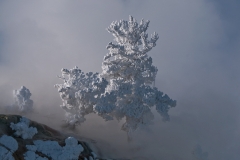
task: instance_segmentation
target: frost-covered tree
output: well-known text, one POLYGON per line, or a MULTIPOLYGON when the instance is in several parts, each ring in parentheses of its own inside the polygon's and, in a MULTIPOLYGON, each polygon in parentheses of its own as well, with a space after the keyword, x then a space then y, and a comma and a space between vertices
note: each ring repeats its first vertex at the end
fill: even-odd
POLYGON ((11 111, 24 112, 22 113, 31 112, 33 109, 33 101, 30 99, 31 95, 30 90, 25 87, 26 86, 21 86, 21 88, 16 90, 13 90, 14 104, 10 106, 9 105, 7 109, 11 111))
POLYGON ((155 46, 159 36, 154 32, 149 40, 146 32, 148 28, 149 22, 143 20, 138 24, 136 20, 130 15, 129 21, 122 20, 118 22, 113 22, 107 29, 115 38, 116 43, 110 42, 107 46, 109 53, 104 57, 102 67, 102 74, 92 74, 91 72, 86 75, 76 68, 70 70, 62 69, 63 75, 67 75, 69 78, 59 77, 64 80, 64 84, 54 85, 57 87, 63 102, 62 108, 67 112, 67 121, 71 124, 81 121, 82 123, 84 115, 88 114, 92 112, 96 113, 106 120, 111 120, 115 118, 119 120, 125 118, 126 121, 123 126, 122 129, 129 133, 142 125, 150 124, 154 118, 150 108, 155 107, 162 117, 164 122, 169 120, 168 110, 176 105, 176 101, 171 100, 168 95, 164 94, 155 87, 151 87, 153 86, 158 69, 152 64, 152 58, 146 54, 155 46))
POLYGON ((108 83, 105 79, 101 78, 98 73, 93 74, 92 72, 86 73, 86 74, 76 67, 70 70, 66 69, 61 69, 62 75, 60 78, 65 82, 62 84, 56 84, 55 87, 58 88, 58 91, 63 102, 63 105, 60 106, 65 110, 66 114, 66 120, 67 124, 74 126, 76 124, 78 124, 84 122, 85 120, 84 116, 88 114, 93 112, 93 106, 96 105, 97 99, 98 99, 105 93, 105 89, 108 83))
POLYGON ((128 132, 136 129, 139 125, 152 123, 153 115, 151 111, 151 107, 155 106, 157 111, 161 114, 164 122, 169 120, 168 110, 176 105, 176 102, 169 98, 168 95, 164 94, 155 87, 151 87, 155 80, 157 69, 152 63, 152 58, 146 54, 155 46, 159 36, 154 32, 149 40, 146 32, 149 25, 149 21, 141 20, 140 25, 131 15, 128 21, 122 20, 118 22, 113 22, 107 29, 115 38, 116 43, 115 44, 111 42, 106 46, 109 52, 104 58, 102 66, 103 71, 101 76, 105 78, 109 83, 107 87, 107 92, 113 92, 117 96, 117 100, 115 104, 115 108, 111 112, 106 111, 103 105, 94 107, 96 112, 101 115, 107 115, 115 117, 118 119, 126 118, 126 123, 124 124, 122 129, 128 132))

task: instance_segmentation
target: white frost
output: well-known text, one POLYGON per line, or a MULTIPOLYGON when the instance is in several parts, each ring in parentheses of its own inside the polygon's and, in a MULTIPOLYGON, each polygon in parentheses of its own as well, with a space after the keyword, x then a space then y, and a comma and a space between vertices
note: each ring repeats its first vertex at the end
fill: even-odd
POLYGON ((33 127, 29 127, 29 123, 30 123, 29 119, 28 119, 24 117, 23 116, 20 120, 20 122, 15 124, 13 123, 10 124, 10 128, 11 126, 12 130, 16 130, 16 132, 14 134, 19 137, 22 137, 24 139, 31 139, 36 133, 37 135, 37 129, 33 127))
POLYGON ((95 112, 104 118, 107 116, 112 116, 117 118, 118 120, 124 118, 127 120, 121 128, 129 133, 137 129, 141 125, 151 124, 153 119, 153 115, 151 111, 151 107, 155 106, 157 110, 163 118, 163 122, 169 120, 168 110, 176 105, 176 101, 174 101, 165 95, 156 88, 151 86, 154 84, 156 75, 158 70, 153 64, 152 58, 147 54, 152 48, 156 46, 156 42, 159 38, 157 33, 154 32, 148 40, 147 30, 150 22, 142 20, 139 24, 132 16, 129 16, 129 21, 121 20, 118 22, 112 22, 110 26, 106 29, 114 36, 116 44, 111 42, 106 46, 109 51, 104 58, 102 65, 102 70, 101 76, 106 79, 109 83, 107 87, 107 91, 113 93, 118 97, 115 103, 115 108, 109 112, 106 105, 95 106, 95 112))
POLYGON ((17 90, 14 90, 13 93, 14 101, 14 105, 10 106, 10 110, 13 110, 21 112, 28 112, 32 111, 33 107, 33 102, 30 98, 31 94, 29 90, 25 86, 21 86, 21 88, 17 90))
POLYGON ((96 153, 92 152, 91 153, 95 160, 97 157, 96 153))
POLYGON ((35 152, 31 151, 26 151, 28 152, 24 153, 24 160, 48 160, 48 158, 44 157, 42 157, 36 154, 35 152))
POLYGON ((33 152, 37 151, 42 153, 49 157, 50 157, 54 160, 60 160, 58 159, 65 160, 78 160, 78 158, 80 154, 83 150, 83 148, 74 137, 68 137, 65 141, 66 145, 63 147, 62 147, 55 141, 47 141, 37 140, 33 142, 35 144, 33 145, 28 145, 26 146, 29 151, 30 152, 26 152, 26 156, 31 157, 29 156, 34 156, 32 152, 33 152))
POLYGON ((3 135, 0 139, 0 159, 9 160, 14 160, 13 156, 12 155, 18 148, 18 144, 16 140, 12 137, 11 136, 3 135))
POLYGON ((0 159, 3 160, 14 160, 14 159, 11 152, 5 148, 1 146, 0 147, 0 159))
POLYGON ((0 144, 4 145, 6 147, 12 151, 13 152, 15 152, 18 148, 18 144, 16 140, 12 137, 11 136, 3 135, 0 139, 0 144))
POLYGON ((98 73, 94 73, 90 72, 86 74, 76 67, 73 67, 75 68, 69 70, 67 69, 63 69, 61 70, 62 74, 62 77, 58 77, 64 81, 64 83, 62 84, 56 84, 55 87, 58 88, 58 91, 63 102, 63 103, 64 104, 60 106, 66 111, 66 121, 69 125, 73 125, 81 123, 85 121, 85 120, 84 116, 88 114, 93 112, 93 107, 96 103, 97 97, 101 96, 101 94, 105 92, 105 89, 107 85, 107 81, 101 78, 98 73))

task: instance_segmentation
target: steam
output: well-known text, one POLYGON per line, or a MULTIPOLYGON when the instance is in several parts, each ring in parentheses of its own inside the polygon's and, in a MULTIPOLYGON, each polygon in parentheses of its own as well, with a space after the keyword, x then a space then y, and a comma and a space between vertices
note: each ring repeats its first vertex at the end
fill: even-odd
POLYGON ((193 1, 189 0, 183 1, 122 1, 96 1, 90 0, 77 2, 55 1, 22 2, 13 1, 0 1, 0 51, 0 106, 5 106, 13 103, 12 91, 24 85, 32 92, 31 98, 34 102, 34 112, 28 115, 29 118, 61 130, 61 126, 64 113, 60 107, 62 101, 53 85, 62 82, 55 77, 60 74, 60 68, 72 68, 76 65, 83 70, 97 72, 101 71, 102 58, 107 51, 105 47, 112 38, 104 29, 114 20, 122 19, 132 14, 136 19, 145 18, 151 20, 150 34, 154 31, 158 32, 159 38, 157 45, 150 54, 153 60, 153 64, 159 69, 156 79, 155 86, 178 101, 178 106, 170 111, 171 119, 168 123, 161 123, 161 117, 154 113, 155 119, 154 124, 146 130, 140 129, 134 134, 134 141, 128 144, 125 132, 118 130, 123 122, 118 123, 117 121, 105 122, 101 118, 91 114, 85 117, 87 121, 76 129, 75 133, 79 136, 94 140, 96 146, 100 148, 102 154, 111 157, 120 157, 140 159, 167 159, 192 160, 191 152, 196 143, 204 146, 203 151, 209 153, 208 160, 215 159, 222 160, 229 159, 238 160, 240 147, 239 130, 239 79, 239 59, 240 43, 238 21, 230 15, 238 15, 240 11, 233 6, 238 6, 238 2, 229 1, 228 5, 224 5, 222 0, 205 2, 201 0, 193 1), (223 7, 226 12, 221 12, 223 7))

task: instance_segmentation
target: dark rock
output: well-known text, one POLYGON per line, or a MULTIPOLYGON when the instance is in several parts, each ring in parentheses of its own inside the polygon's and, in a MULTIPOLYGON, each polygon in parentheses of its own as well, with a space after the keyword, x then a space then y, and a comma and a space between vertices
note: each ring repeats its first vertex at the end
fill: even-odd
MULTIPOLYGON (((43 124, 33 121, 30 120, 30 122, 29 126, 37 128, 38 132, 36 135, 34 135, 32 139, 23 139, 19 137, 14 136, 14 131, 10 128, 10 124, 13 123, 18 123, 22 117, 23 116, 17 115, 6 115, 0 114, 0 136, 5 135, 12 136, 18 143, 18 149, 17 151, 13 153, 13 157, 17 160, 24 160, 24 158, 23 154, 27 151, 26 146, 27 145, 33 145, 33 141, 36 140, 41 140, 45 141, 49 140, 58 142, 60 146, 64 146, 65 144, 65 139, 69 136, 51 128, 43 124)), ((79 160, 83 160, 86 156, 86 158, 93 155, 91 154, 92 150, 91 149, 86 142, 78 140, 78 144, 81 144, 84 149, 84 150, 79 157, 79 160)), ((41 156, 44 156, 40 154, 42 153, 37 153, 41 156)), ((101 160, 100 157, 99 160, 101 160)))

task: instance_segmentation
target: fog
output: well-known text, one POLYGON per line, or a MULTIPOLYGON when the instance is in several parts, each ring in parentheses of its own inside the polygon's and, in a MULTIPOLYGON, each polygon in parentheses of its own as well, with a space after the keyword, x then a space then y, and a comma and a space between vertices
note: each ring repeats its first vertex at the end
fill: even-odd
POLYGON ((153 160, 165 159, 170 160, 194 160, 192 153, 195 146, 199 144, 204 152, 209 152, 208 160, 240 160, 239 152, 240 148, 239 97, 240 93, 239 89, 240 72, 239 74, 240 32, 240 12, 238 8, 240 4, 237 0, 182 0, 153 0, 149 1, 137 0, 119 0, 113 1, 109 0, 93 1, 95 0, 67 1, 58 0, 52 1, 34 1, 25 0, 21 1, 0 1, 0 105, 5 106, 13 103, 12 91, 24 85, 31 91, 35 110, 34 114, 28 117, 57 129, 62 129, 60 126, 64 117, 64 111, 58 106, 62 103, 54 84, 63 82, 56 77, 61 74, 61 68, 72 68, 76 65, 85 72, 101 72, 101 65, 103 57, 108 51, 105 47, 109 42, 113 41, 113 36, 106 31, 111 22, 122 19, 127 20, 130 14, 139 21, 143 18, 151 21, 148 31, 149 35, 155 31, 159 34, 159 39, 155 48, 149 52, 154 64, 158 69, 156 80, 156 87, 177 101, 177 106, 169 111, 171 122, 163 123, 159 114, 155 113, 154 125, 139 129, 134 135, 133 141, 128 143, 126 133, 120 130, 122 122, 113 121, 107 122, 94 115, 87 116, 87 121, 76 129, 75 134, 84 137, 95 140, 95 144, 103 155, 116 158, 148 159, 153 160))

